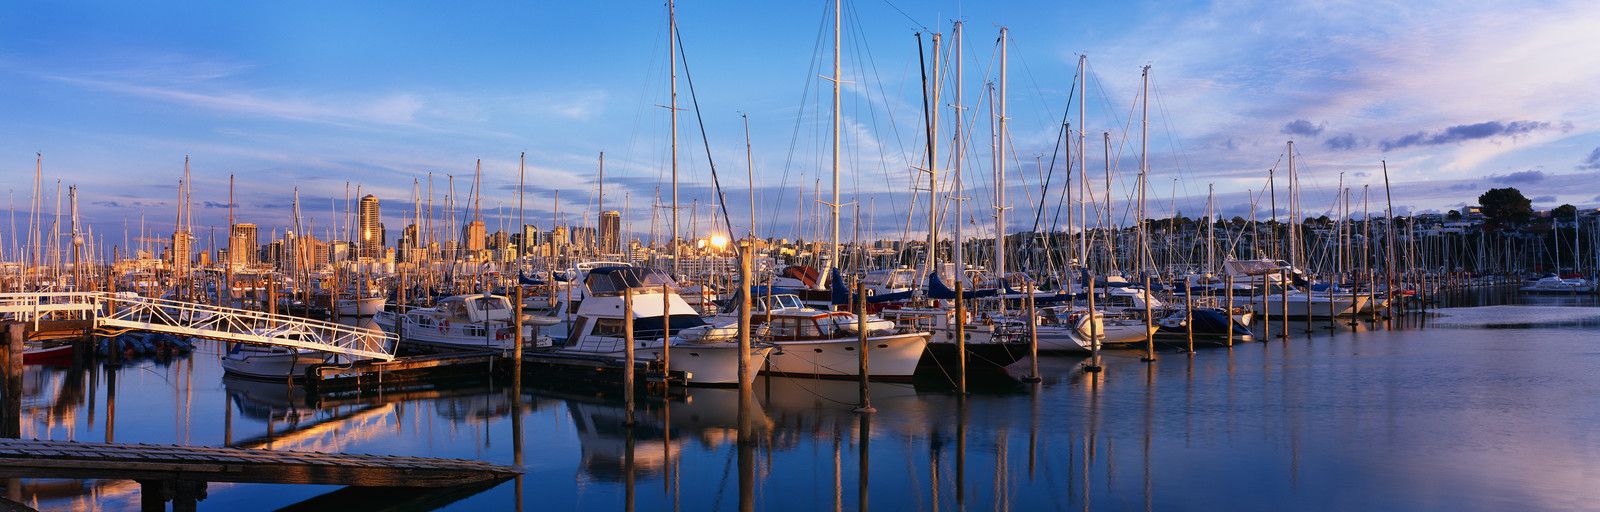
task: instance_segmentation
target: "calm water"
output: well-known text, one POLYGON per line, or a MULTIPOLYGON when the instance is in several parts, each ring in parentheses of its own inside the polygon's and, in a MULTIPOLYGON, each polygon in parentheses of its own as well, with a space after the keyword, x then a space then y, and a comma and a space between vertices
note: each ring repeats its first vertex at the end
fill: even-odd
MULTIPOLYGON (((1154 365, 1140 361, 1138 353, 1110 353, 1099 377, 1080 372, 1081 358, 1048 357, 1039 363, 1046 380, 1036 388, 985 391, 962 401, 947 391, 881 383, 870 388, 877 415, 851 413, 857 390, 852 383, 774 379, 757 389, 745 457, 739 456, 737 390, 690 390, 685 397, 643 400, 633 436, 632 499, 639 510, 737 510, 743 490, 758 510, 859 509, 864 473, 868 506, 876 510, 1286 509, 1355 510, 1404 509, 1467 510, 1600 509, 1600 309, 1584 299, 1550 298, 1516 309, 1462 310, 1431 325, 1392 331, 1328 331, 1322 323, 1308 339, 1295 321, 1293 340, 1200 349, 1192 355, 1164 349, 1154 365), (1489 328, 1459 319, 1494 314, 1553 320, 1535 325, 1489 328), (741 471, 752 480, 741 490, 741 471)), ((213 343, 168 364, 144 361, 115 370, 26 367, 23 437, 293 449, 471 458, 514 464, 514 424, 520 423, 526 476, 468 496, 430 496, 454 510, 511 510, 520 505, 528 510, 623 509, 628 498, 628 439, 620 399, 595 390, 527 386, 520 395, 485 382, 452 389, 315 403, 284 384, 224 379, 213 343)), ((45 509, 134 509, 139 489, 133 482, 29 480, 22 485, 22 500, 45 509)), ((273 509, 297 504, 324 509, 334 487, 212 484, 201 508, 219 510, 273 509)))

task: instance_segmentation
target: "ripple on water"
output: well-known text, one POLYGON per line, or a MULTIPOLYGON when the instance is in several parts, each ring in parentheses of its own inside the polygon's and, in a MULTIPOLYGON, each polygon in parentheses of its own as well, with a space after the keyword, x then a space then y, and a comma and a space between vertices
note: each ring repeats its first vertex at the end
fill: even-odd
POLYGON ((1435 315, 1427 321, 1430 327, 1475 328, 1518 328, 1568 326, 1600 326, 1600 307, 1531 306, 1527 305, 1496 305, 1490 306, 1442 308, 1434 310, 1435 315))

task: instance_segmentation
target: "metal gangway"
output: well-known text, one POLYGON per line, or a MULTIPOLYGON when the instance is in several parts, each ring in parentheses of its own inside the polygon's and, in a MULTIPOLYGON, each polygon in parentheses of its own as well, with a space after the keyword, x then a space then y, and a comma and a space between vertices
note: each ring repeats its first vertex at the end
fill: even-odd
POLYGON ((0 319, 32 323, 37 330, 43 322, 66 321, 88 322, 95 331, 106 332, 146 331, 218 340, 308 349, 360 358, 393 360, 398 337, 377 329, 356 327, 337 323, 235 308, 140 296, 132 293, 88 292, 42 292, 38 293, 0 293, 0 319))

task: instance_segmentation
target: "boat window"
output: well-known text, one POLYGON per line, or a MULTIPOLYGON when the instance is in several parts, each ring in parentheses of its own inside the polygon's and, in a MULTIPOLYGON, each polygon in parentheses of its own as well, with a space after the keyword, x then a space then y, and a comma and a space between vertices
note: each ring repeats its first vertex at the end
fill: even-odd
POLYGON ((617 318, 599 318, 595 320, 595 326, 592 334, 596 336, 617 337, 625 336, 624 323, 623 319, 617 318))
POLYGON ((463 318, 467 317, 467 312, 464 303, 459 301, 453 301, 446 304, 447 311, 453 316, 459 318, 463 318))
POLYGON ((494 311, 508 309, 505 299, 500 297, 490 297, 488 298, 480 298, 474 299, 474 306, 481 311, 494 311))

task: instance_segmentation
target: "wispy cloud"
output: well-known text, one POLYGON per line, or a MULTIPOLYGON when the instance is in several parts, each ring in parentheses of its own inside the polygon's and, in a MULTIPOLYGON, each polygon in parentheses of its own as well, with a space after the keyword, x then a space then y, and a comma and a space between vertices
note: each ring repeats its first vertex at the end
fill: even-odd
POLYGON ((1595 147, 1577 168, 1581 170, 1600 170, 1600 147, 1595 147))
POLYGON ((1488 179, 1496 183, 1507 184, 1524 184, 1535 183, 1543 180, 1547 176, 1544 172, 1537 170, 1525 170, 1504 175, 1492 176, 1488 179))
POLYGON ((1380 145, 1384 151, 1388 151, 1407 147, 1457 143, 1472 140, 1504 136, 1515 137, 1528 134, 1534 131, 1552 128, 1552 123, 1539 121, 1513 121, 1509 122, 1490 121, 1478 123, 1451 126, 1437 132, 1429 132, 1421 131, 1395 138, 1382 141, 1380 145))
POLYGON ((1316 124, 1304 119, 1297 119, 1286 124, 1280 129, 1280 133, 1291 135, 1295 135, 1313 137, 1320 135, 1326 127, 1326 123, 1316 124))

